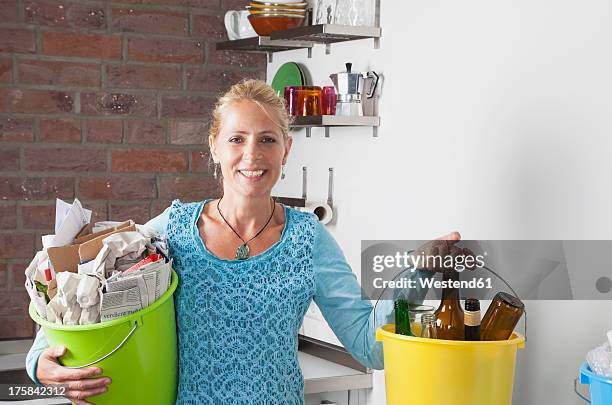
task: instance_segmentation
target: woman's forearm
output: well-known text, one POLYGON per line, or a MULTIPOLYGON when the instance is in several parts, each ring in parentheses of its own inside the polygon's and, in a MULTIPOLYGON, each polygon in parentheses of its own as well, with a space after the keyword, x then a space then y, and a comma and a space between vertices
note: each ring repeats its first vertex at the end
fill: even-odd
POLYGON ((48 343, 45 335, 42 329, 40 329, 37 334, 32 346, 29 351, 26 358, 26 370, 29 376, 35 384, 40 384, 36 377, 36 370, 39 358, 42 352, 48 347, 48 343))

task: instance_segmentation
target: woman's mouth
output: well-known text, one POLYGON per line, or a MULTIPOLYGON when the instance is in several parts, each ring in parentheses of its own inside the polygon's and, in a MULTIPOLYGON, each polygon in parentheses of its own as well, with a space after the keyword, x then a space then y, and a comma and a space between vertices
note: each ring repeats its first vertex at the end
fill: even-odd
POLYGON ((239 171, 243 176, 248 178, 251 179, 256 179, 261 177, 265 174, 266 170, 239 170, 239 171))

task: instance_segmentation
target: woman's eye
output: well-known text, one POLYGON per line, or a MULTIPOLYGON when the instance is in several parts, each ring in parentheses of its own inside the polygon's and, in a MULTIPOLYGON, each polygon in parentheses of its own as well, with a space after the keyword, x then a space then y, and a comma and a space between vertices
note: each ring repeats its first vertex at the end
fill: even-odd
POLYGON ((262 142, 265 143, 272 143, 277 141, 274 138, 270 137, 264 137, 263 139, 262 137, 262 142))
POLYGON ((234 143, 240 143, 242 141, 240 137, 233 137, 229 139, 229 142, 234 143))

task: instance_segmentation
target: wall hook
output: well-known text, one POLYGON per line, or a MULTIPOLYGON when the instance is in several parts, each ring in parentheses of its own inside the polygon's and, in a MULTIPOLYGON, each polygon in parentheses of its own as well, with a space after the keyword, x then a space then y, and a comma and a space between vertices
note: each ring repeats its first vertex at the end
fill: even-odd
POLYGON ((327 203, 332 209, 333 207, 333 168, 329 168, 328 175, 328 194, 327 203))

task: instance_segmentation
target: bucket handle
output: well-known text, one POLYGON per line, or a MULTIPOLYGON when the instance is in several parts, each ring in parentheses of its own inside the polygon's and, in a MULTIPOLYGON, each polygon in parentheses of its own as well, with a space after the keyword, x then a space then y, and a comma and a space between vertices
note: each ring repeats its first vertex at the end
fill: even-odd
POLYGON ((591 403, 590 399, 586 397, 578 391, 578 380, 576 377, 574 380, 574 390, 578 397, 589 403, 591 403))
MULTIPOLYGON (((507 281, 498 274, 485 265, 481 267, 488 271, 502 281, 510 290, 518 299, 518 295, 507 281)), ((388 287, 387 285, 382 291, 379 298, 377 299, 373 309, 374 313, 374 320, 376 323, 376 308, 380 300, 384 294, 388 287)), ((524 311, 525 342, 527 341, 527 312, 525 308, 524 311)), ((408 267, 398 273, 391 281, 395 280, 401 275, 408 270, 410 270, 414 267, 408 267)), ((409 254, 414 252, 414 249, 407 252, 409 254)))
POLYGON ((107 354, 100 358, 84 365, 78 366, 65 366, 66 368, 73 369, 78 369, 88 367, 105 359, 112 355, 114 353, 121 348, 135 331, 136 330, 138 326, 138 322, 134 322, 134 324, 132 328, 125 338, 121 341, 117 347, 107 354))

